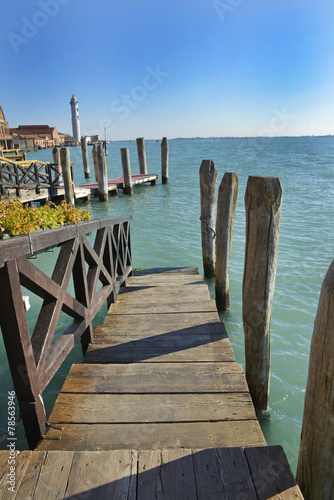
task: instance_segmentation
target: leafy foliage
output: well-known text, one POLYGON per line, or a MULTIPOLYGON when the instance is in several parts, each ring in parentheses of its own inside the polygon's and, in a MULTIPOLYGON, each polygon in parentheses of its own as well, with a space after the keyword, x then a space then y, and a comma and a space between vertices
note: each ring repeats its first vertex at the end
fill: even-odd
POLYGON ((0 234, 4 234, 15 235, 32 233, 40 229, 44 229, 55 228, 60 225, 78 223, 82 221, 91 221, 91 216, 89 212, 75 207, 71 204, 67 204, 64 200, 60 205, 55 205, 49 202, 41 207, 32 206, 32 207, 25 206, 18 200, 14 200, 9 202, 0 201, 0 234))

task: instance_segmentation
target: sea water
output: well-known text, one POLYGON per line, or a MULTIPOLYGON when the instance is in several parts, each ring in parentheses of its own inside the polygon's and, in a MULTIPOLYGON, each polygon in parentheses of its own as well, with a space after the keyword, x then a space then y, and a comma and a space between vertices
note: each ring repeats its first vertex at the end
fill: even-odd
MULTIPOLYGON (((249 175, 277 176, 282 180, 283 198, 276 281, 271 326, 271 373, 269 410, 259 417, 267 444, 279 444, 283 446, 294 472, 297 464, 311 338, 322 281, 334 255, 334 137, 287 138, 221 139, 169 140, 169 185, 161 185, 161 144, 157 141, 146 141, 147 172, 159 174, 158 186, 143 185, 135 187, 133 197, 120 194, 103 203, 94 198, 87 204, 78 201, 77 206, 89 210, 94 218, 132 214, 131 233, 134 268, 173 266, 197 266, 202 274, 200 219, 199 169, 202 159, 213 159, 217 170, 217 190, 225 172, 237 172, 240 187, 230 267, 231 309, 220 316, 225 324, 232 343, 237 361, 244 364, 244 340, 242 320, 242 284, 245 248, 245 219, 244 196, 249 175)), ((129 147, 132 173, 139 173, 136 142, 112 142, 108 148, 108 179, 122 176, 120 147, 129 147)), ((82 361, 80 342, 71 353, 43 395, 48 416, 70 366, 82 361)), ((1 434, 7 430, 7 394, 12 388, 2 337, 0 343, 0 372, 1 378, 0 425, 1 434)), ((74 168, 75 184, 85 184, 82 162, 81 148, 70 148, 71 161, 75 162, 74 168)), ((40 254, 34 263, 46 272, 56 258, 56 254, 40 254)), ((28 314, 31 331, 36 320, 41 301, 30 294, 32 307, 28 314)), ((52 161, 51 149, 28 153, 28 159, 52 161)), ((21 423, 17 427, 18 449, 27 448, 21 423)), ((95 325, 103 322, 106 312, 105 306, 95 319, 95 325)), ((211 279, 207 284, 214 299, 214 283, 211 279)), ((91 175, 94 179, 93 163, 89 147, 91 175)), ((62 316, 60 330, 68 319, 62 316)), ((6 448, 6 440, 0 446, 6 448)))

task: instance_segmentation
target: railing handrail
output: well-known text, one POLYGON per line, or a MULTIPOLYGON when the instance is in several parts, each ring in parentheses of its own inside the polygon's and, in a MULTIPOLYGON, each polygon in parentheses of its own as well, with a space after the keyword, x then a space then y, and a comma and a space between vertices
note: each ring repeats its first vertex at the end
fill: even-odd
POLYGON ((12 378, 29 446, 33 449, 45 433, 46 423, 46 415, 42 397, 42 393, 72 349, 80 338, 84 354, 93 338, 92 320, 105 302, 109 305, 116 300, 117 291, 132 273, 132 263, 130 233, 130 221, 133 216, 124 216, 91 221, 0 241, 0 323, 12 378), (60 249, 51 278, 35 266, 33 261, 27 258, 32 254, 58 245, 60 249), (41 298, 43 302, 32 335, 30 335, 26 313, 22 296, 22 287, 41 298), (71 323, 54 342, 54 339, 59 318, 62 311, 72 318, 71 323), (95 241, 92 245, 85 235, 96 231, 95 241), (68 288, 72 276, 75 293, 69 293, 68 288))
POLYGON ((19 235, 6 239, 0 240, 0 268, 4 266, 6 262, 9 262, 23 256, 32 255, 43 250, 54 247, 81 234, 86 234, 111 225, 120 224, 133 220, 133 215, 127 215, 118 217, 100 219, 87 222, 81 222, 78 224, 74 224, 36 233, 31 233, 27 235, 19 235))

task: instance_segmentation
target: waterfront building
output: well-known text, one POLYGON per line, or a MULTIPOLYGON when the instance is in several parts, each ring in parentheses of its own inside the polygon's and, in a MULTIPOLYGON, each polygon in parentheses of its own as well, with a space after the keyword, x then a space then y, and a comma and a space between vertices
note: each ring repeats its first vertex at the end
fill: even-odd
POLYGON ((17 134, 22 137, 35 139, 35 145, 40 148, 48 148, 61 145, 59 134, 55 127, 51 127, 47 125, 20 125, 16 128, 10 128, 10 132, 13 134, 17 134))

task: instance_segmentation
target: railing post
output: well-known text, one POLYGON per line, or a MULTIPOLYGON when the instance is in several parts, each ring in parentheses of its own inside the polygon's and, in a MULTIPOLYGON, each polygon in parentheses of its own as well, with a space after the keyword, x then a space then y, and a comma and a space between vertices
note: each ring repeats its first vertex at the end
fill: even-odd
POLYGON ((65 192, 65 198, 66 202, 74 205, 75 202, 73 188, 71 173, 70 162, 70 156, 68 148, 61 148, 60 157, 61 155, 61 164, 64 184, 65 192))
POLYGON ((102 144, 99 144, 96 152, 96 156, 98 168, 98 188, 99 200, 103 202, 108 201, 108 192, 107 165, 105 152, 102 144))
POLYGON ((320 499, 329 500, 333 498, 334 488, 333 453, 334 431, 334 418, 333 414, 334 402, 334 274, 334 260, 328 270, 323 282, 316 316, 311 344, 308 377, 305 396, 304 411, 297 474, 297 482, 306 500, 320 499))
POLYGON ((251 396, 256 410, 267 410, 269 399, 270 353, 270 325, 275 282, 278 245, 281 215, 282 189, 279 178, 269 177, 249 176, 245 197, 246 215, 246 238, 245 261, 243 284, 243 320, 245 340, 246 370, 246 376, 251 396))
POLYGON ((46 416, 42 398, 40 392, 37 372, 27 321, 22 295, 17 264, 15 260, 6 263, 4 267, 0 268, 0 323, 12 379, 18 402, 28 442, 30 449, 34 448, 45 432, 46 416))
POLYGON ((90 171, 88 153, 87 139, 86 137, 82 137, 81 140, 81 146, 83 163, 84 173, 85 178, 90 178, 90 171))
POLYGON ((205 277, 210 278, 214 277, 215 273, 215 197, 217 173, 214 162, 211 160, 203 160, 200 169, 200 183, 201 205, 201 218, 202 252, 204 272, 205 277))
POLYGON ((161 147, 161 159, 162 179, 162 184, 167 184, 168 182, 169 175, 168 170, 169 147, 167 137, 162 138, 161 147))
POLYGON ((131 172, 129 153, 129 149, 127 148, 121 148, 121 157, 123 173, 124 181, 124 194, 134 195, 133 194, 133 190, 131 172))
POLYGON ((223 311, 230 308, 229 273, 230 260, 234 230, 236 212, 239 188, 238 178, 236 173, 229 173, 225 172, 218 191, 218 202, 216 228, 216 265, 215 288, 215 299, 218 310, 223 311))
POLYGON ((141 174, 147 174, 146 154, 145 149, 145 145, 144 138, 137 138, 136 140, 137 146, 138 156, 140 171, 141 174))

